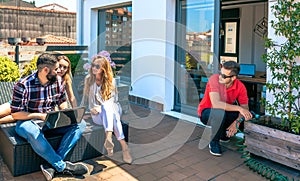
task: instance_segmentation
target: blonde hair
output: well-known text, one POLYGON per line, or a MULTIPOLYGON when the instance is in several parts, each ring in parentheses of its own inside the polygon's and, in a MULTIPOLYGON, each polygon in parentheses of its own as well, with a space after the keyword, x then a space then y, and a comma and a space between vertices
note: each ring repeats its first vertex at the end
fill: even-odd
POLYGON ((72 83, 71 74, 71 63, 68 57, 63 55, 61 55, 57 57, 58 59, 58 63, 60 60, 64 60, 67 61, 69 65, 68 66, 66 73, 62 76, 63 80, 67 83, 72 83))
MULTIPOLYGON (((116 90, 115 86, 113 84, 113 73, 110 64, 109 60, 106 57, 97 55, 98 56, 93 57, 92 62, 93 63, 97 60, 101 61, 100 62, 100 68, 97 74, 99 74, 101 78, 100 80, 101 84, 101 87, 100 94, 103 100, 105 101, 111 98, 111 92, 116 90)), ((89 75, 86 76, 85 84, 84 89, 84 93, 87 97, 87 95, 89 92, 90 87, 95 83, 96 79, 96 75, 93 74, 92 69, 92 65, 91 68, 89 70, 89 75)))

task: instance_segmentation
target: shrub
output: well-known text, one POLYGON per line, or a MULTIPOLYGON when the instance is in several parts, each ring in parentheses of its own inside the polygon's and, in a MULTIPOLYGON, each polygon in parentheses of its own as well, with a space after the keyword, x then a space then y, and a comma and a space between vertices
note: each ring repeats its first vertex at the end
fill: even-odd
POLYGON ((23 68, 21 77, 24 77, 29 75, 33 73, 33 71, 37 70, 36 64, 38 57, 39 56, 35 56, 29 63, 25 64, 23 68))
POLYGON ((73 77, 76 74, 81 74, 83 71, 84 73, 84 71, 83 67, 82 69, 84 62, 82 59, 82 54, 66 54, 66 55, 69 59, 71 62, 71 70, 73 77))
POLYGON ((265 101, 266 106, 265 107, 269 114, 274 117, 280 117, 282 121, 282 126, 287 127, 289 131, 300 135, 300 67, 299 63, 300 51, 299 47, 300 43, 300 34, 299 17, 300 3, 293 0, 277 0, 276 4, 272 6, 272 10, 274 13, 275 19, 270 22, 275 31, 275 35, 285 37, 285 41, 280 44, 268 38, 265 44, 269 51, 263 56, 263 60, 266 62, 267 66, 270 70, 272 77, 266 86, 270 94, 274 97, 274 101, 270 100, 265 101))
POLYGON ((18 65, 7 57, 0 56, 0 81, 3 82, 13 82, 17 81, 20 77, 20 73, 18 65))

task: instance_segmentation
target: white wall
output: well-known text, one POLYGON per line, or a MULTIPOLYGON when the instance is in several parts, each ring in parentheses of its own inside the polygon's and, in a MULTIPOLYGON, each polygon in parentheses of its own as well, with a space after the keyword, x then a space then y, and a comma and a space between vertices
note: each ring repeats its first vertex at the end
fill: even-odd
MULTIPOLYGON (((144 98, 156 102, 164 104, 164 112, 173 109, 174 93, 174 59, 175 17, 175 0, 158 0, 146 1, 132 0, 132 61, 131 59, 132 72, 131 76, 132 88, 130 94, 139 97, 144 98)), ((97 17, 97 10, 100 8, 108 8, 117 5, 127 4, 131 1, 111 0, 103 0, 99 1, 85 0, 77 0, 77 3, 81 3, 82 8, 78 7, 78 10, 81 10, 82 16, 78 15, 77 18, 82 20, 83 22, 77 25, 77 40, 80 40, 79 43, 89 46, 89 57, 97 52, 97 26, 98 22, 97 17)))
POLYGON ((174 38, 175 24, 173 23, 175 20, 175 0, 154 0, 150 1, 133 1, 132 6, 133 12, 132 35, 132 90, 129 94, 140 97, 160 103, 164 104, 164 110, 166 111, 171 110, 173 106, 174 94, 174 38))

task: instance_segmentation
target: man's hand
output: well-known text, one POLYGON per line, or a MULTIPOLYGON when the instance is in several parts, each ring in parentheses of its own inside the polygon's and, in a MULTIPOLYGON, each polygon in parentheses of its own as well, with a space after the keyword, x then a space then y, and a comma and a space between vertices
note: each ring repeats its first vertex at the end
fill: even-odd
POLYGON ((228 133, 227 131, 227 137, 231 137, 235 135, 237 133, 236 122, 235 120, 227 129, 228 133))
POLYGON ((240 110, 239 111, 241 115, 245 118, 245 121, 252 119, 252 115, 250 111, 247 109, 240 107, 240 110))
POLYGON ((43 121, 47 120, 46 119, 47 113, 39 113, 39 119, 41 119, 43 121))

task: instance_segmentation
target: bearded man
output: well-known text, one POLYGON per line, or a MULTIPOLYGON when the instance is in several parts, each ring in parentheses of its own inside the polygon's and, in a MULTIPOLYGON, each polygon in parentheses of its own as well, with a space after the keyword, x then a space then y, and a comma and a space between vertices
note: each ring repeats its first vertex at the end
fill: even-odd
POLYGON ((88 172, 87 167, 81 163, 72 163, 64 160, 68 153, 73 148, 85 129, 86 125, 84 121, 78 124, 68 126, 54 129, 47 129, 46 123, 43 127, 38 123, 45 121, 47 112, 54 111, 56 107, 63 109, 67 108, 67 102, 64 83, 61 77, 56 75, 61 71, 57 57, 55 55, 44 53, 39 56, 37 60, 37 72, 19 80, 15 85, 13 89, 13 94, 11 106, 12 117, 17 121, 15 130, 17 134, 27 140, 30 144, 35 152, 47 161, 50 165, 41 165, 42 172, 46 178, 46 180, 52 180, 56 171, 65 174, 82 175, 88 172), (51 132, 51 135, 64 135, 57 150, 52 147, 45 136, 51 132))

